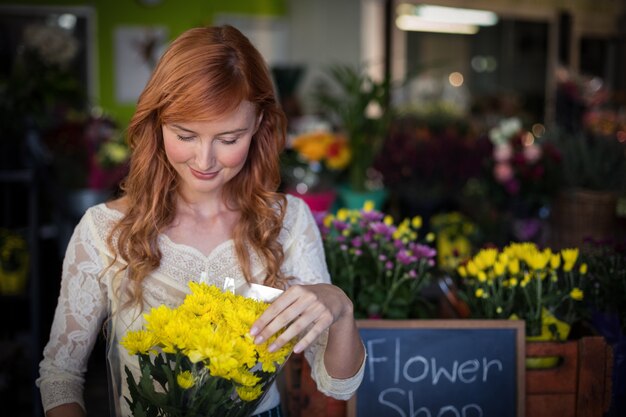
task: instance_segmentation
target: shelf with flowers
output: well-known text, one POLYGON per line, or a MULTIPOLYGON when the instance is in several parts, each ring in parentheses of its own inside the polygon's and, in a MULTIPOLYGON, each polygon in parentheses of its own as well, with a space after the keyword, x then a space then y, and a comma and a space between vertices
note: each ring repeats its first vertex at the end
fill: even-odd
POLYGON ((337 188, 341 206, 352 209, 360 209, 367 200, 374 201, 377 209, 381 209, 386 200, 387 196, 380 173, 374 167, 374 162, 388 133, 393 110, 390 102, 391 82, 387 77, 379 81, 370 76, 364 68, 356 68, 344 65, 335 65, 327 68, 327 78, 319 82, 313 98, 320 112, 338 128, 347 138, 349 149, 352 156, 346 169, 347 179, 337 188))
POLYGON ((322 129, 315 130, 297 135, 290 140, 288 148, 282 156, 281 174, 285 191, 301 198, 307 203, 313 212, 325 212, 330 210, 336 198, 335 188, 339 178, 350 161, 351 155, 347 140, 341 135, 322 129))

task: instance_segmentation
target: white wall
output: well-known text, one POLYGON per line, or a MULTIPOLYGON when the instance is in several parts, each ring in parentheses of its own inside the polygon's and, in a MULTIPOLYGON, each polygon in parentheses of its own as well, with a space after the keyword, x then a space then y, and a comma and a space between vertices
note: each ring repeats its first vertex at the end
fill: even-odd
POLYGON ((310 92, 313 85, 319 77, 323 77, 323 71, 330 64, 341 64, 360 65, 362 60, 361 43, 361 0, 289 0, 287 17, 290 34, 289 45, 289 58, 292 63, 305 65, 306 71, 298 88, 298 93, 305 113, 310 112, 312 108, 310 92))

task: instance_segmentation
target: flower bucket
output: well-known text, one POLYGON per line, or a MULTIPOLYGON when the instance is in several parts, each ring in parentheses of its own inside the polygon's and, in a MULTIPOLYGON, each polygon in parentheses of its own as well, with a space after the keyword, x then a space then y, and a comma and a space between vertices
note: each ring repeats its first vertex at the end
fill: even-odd
POLYGON ((339 202, 340 207, 351 209, 361 209, 367 201, 373 201, 375 210, 382 210, 388 196, 388 191, 384 188, 366 191, 356 191, 347 186, 338 186, 339 202))
MULTIPOLYGON (((526 342, 566 341, 568 337, 571 325, 556 318, 548 311, 544 309, 542 313, 542 321, 541 332, 539 335, 531 336, 526 336, 526 342)), ((544 357, 527 357, 525 360, 527 369, 543 369, 552 368, 558 365, 560 357, 556 356, 546 356, 544 357)))
POLYGON ((309 192, 301 194, 294 190, 289 190, 288 193, 295 196, 301 198, 308 205, 312 212, 317 213, 330 211, 332 206, 336 199, 337 193, 333 190, 328 190, 316 192, 309 192))

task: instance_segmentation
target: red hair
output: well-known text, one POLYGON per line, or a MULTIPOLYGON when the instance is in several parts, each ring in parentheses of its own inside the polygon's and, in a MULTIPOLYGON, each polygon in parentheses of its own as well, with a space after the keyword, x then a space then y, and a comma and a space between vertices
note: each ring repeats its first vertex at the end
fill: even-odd
POLYGON ((277 102, 270 73, 261 55, 244 35, 231 26, 191 28, 173 41, 157 65, 138 102, 136 111, 129 125, 127 136, 132 153, 129 174, 121 186, 127 202, 126 213, 109 234, 108 242, 110 249, 125 261, 129 277, 133 283, 132 301, 141 302, 141 281, 160 264, 161 256, 157 241, 160 232, 173 222, 175 215, 176 192, 179 185, 177 174, 167 160, 164 149, 161 125, 176 121, 204 120, 221 117, 235 110, 243 100, 247 100, 254 105, 258 116, 262 116, 259 127, 252 140, 247 160, 242 170, 224 188, 224 198, 229 207, 239 210, 242 216, 233 233, 236 253, 245 278, 251 282, 251 273, 249 247, 259 255, 266 268, 265 285, 283 287, 286 279, 279 269, 285 256, 277 239, 281 229, 286 203, 285 196, 276 192, 280 182, 279 155, 285 145, 286 119, 277 102))

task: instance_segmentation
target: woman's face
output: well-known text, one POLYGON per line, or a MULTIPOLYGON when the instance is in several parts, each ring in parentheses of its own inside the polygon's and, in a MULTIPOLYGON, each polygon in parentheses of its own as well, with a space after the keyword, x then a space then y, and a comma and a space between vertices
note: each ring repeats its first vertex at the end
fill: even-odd
POLYGON ((224 185, 239 173, 246 161, 252 138, 258 127, 260 120, 256 115, 254 106, 249 101, 243 101, 234 112, 212 121, 184 121, 165 124, 162 127, 166 156, 180 177, 182 194, 187 198, 203 198, 207 196, 220 196, 224 185))

